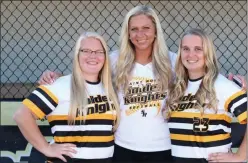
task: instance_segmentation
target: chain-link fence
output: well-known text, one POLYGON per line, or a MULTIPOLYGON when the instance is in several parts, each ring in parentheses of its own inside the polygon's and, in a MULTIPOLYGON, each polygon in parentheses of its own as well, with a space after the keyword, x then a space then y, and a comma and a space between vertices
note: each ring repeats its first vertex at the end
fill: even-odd
POLYGON ((137 5, 146 4, 154 8, 159 16, 167 43, 170 51, 177 52, 179 36, 190 27, 202 28, 211 35, 217 50, 218 60, 220 65, 221 73, 226 74, 230 72, 235 74, 246 75, 247 53, 246 43, 247 37, 246 33, 247 23, 247 16, 246 1, 166 1, 159 1, 56 1, 1 1, 1 99, 10 99, 21 100, 33 90, 36 82, 43 72, 47 69, 67 74, 71 72, 71 60, 70 55, 72 54, 75 41, 82 31, 95 31, 103 35, 107 42, 110 50, 114 50, 118 49, 118 39, 123 19, 126 13, 132 8, 137 5))

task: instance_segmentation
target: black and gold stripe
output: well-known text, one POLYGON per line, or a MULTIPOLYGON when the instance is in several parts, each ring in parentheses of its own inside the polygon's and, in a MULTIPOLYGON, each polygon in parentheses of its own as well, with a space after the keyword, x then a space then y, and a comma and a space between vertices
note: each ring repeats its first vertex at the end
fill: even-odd
MULTIPOLYGON (((86 119, 85 116, 80 116, 76 117, 75 121, 76 120, 83 120, 85 117, 85 120, 95 120, 99 119, 106 120, 114 120, 116 119, 116 115, 112 114, 107 114, 105 113, 101 114, 95 113, 97 114, 91 114, 86 116, 86 119)), ((56 121, 68 120, 68 115, 50 115, 52 116, 48 116, 47 118, 49 122, 56 121)))
POLYGON ((56 142, 62 142, 67 143, 71 142, 69 143, 74 142, 107 142, 112 141, 114 140, 114 136, 112 135, 110 136, 68 136, 64 137, 54 136, 55 143, 56 142))
POLYGON ((172 112, 171 117, 180 118, 192 118, 196 117, 203 118, 207 118, 211 121, 212 120, 223 120, 229 123, 232 121, 232 118, 225 114, 204 114, 201 116, 200 117, 200 113, 196 113, 182 112, 172 112))
MULTIPOLYGON (((111 114, 91 114, 86 116, 85 123, 83 121, 84 116, 76 117, 74 126, 75 125, 113 125, 113 123, 116 118, 116 116, 111 114)), ((51 126, 52 127, 58 125, 68 125, 68 116, 66 115, 52 115, 47 117, 48 121, 51 126)))
POLYGON ((40 119, 44 118, 45 116, 44 112, 42 110, 41 111, 39 107, 37 107, 37 105, 28 99, 25 99, 23 102, 24 105, 28 108, 40 119))
POLYGON ((50 114, 53 110, 43 101, 35 94, 29 94, 31 95, 27 98, 34 103, 42 112, 46 115, 50 114))
POLYGON ((170 129, 172 146, 173 145, 185 146, 202 147, 213 147, 225 145, 231 143, 231 138, 230 134, 220 129, 219 130, 203 132, 195 132, 191 130, 181 129, 170 129))
MULTIPOLYGON (((35 93, 31 93, 23 102, 23 104, 29 108, 37 117, 41 119, 45 116, 49 114, 53 111, 52 108, 50 108, 46 102, 37 95, 35 93)), ((41 96, 45 97, 43 98, 45 99, 50 102, 50 103, 54 108, 57 107, 58 103, 58 100, 56 96, 45 87, 43 86, 39 86, 35 91, 41 96)))
MULTIPOLYGON (((189 124, 193 124, 194 122, 193 118, 183 118, 179 117, 181 118, 175 117, 171 117, 168 122, 171 123, 176 123, 189 124)), ((229 128, 231 127, 231 122, 228 122, 224 120, 215 120, 211 119, 211 121, 210 119, 208 125, 221 125, 225 126, 229 128)))
POLYGON ((53 100, 55 104, 58 104, 58 99, 50 90, 43 86, 39 86, 37 89, 37 90, 40 89, 45 92, 43 93, 46 94, 47 94, 50 100, 50 98, 51 98, 50 102, 53 103, 53 100))
POLYGON ((41 86, 37 88, 36 91, 37 91, 43 95, 55 108, 58 104, 58 100, 56 96, 46 88, 43 86, 41 86))
POLYGON ((201 132, 195 132, 192 130, 182 129, 170 128, 170 133, 173 134, 177 134, 188 135, 203 136, 210 136, 222 134, 227 134, 227 132, 226 132, 222 129, 215 130, 211 131, 201 132))
POLYGON ((233 105, 233 104, 246 97, 247 97, 247 95, 245 91, 240 91, 234 94, 226 100, 225 104, 224 106, 227 112, 231 112, 231 110, 230 110, 233 105))
POLYGON ((247 100, 244 101, 246 102, 241 102, 240 101, 245 98, 247 98, 247 96, 246 92, 242 90, 243 91, 240 91, 234 94, 230 97, 228 99, 225 104, 225 108, 228 112, 232 113, 231 109, 235 103, 240 105, 236 106, 236 108, 234 108, 233 114, 235 115, 240 123, 243 124, 247 123, 247 100), (241 103, 239 104, 240 103, 239 102, 241 103))
POLYGON ((52 135, 59 137, 74 136, 109 136, 113 135, 113 132, 111 131, 94 131, 89 130, 85 131, 69 131, 71 132, 65 131, 54 131, 56 132, 52 135))
POLYGON ((247 111, 247 103, 245 102, 243 103, 237 107, 235 109, 233 113, 236 117, 238 117, 242 114, 247 111))
POLYGON ((231 144, 231 139, 230 137, 222 140, 213 141, 209 142, 205 142, 191 141, 186 141, 171 139, 171 144, 174 145, 182 146, 191 147, 202 147, 206 148, 211 147, 216 147, 229 144, 230 142, 231 144))
MULTIPOLYGON (((110 147, 114 145, 114 140, 110 140, 112 141, 100 142, 71 142, 74 144, 78 147, 86 147, 93 148, 106 147, 110 147)), ((63 142, 57 142, 55 143, 61 144, 65 143, 63 142)))
POLYGON ((244 112, 237 117, 238 120, 240 124, 246 124, 247 122, 247 111, 244 112))
MULTIPOLYGON (((74 125, 113 125, 113 120, 99 119, 97 120, 86 120, 85 123, 81 120, 76 120, 74 125)), ((49 122, 50 126, 52 127, 62 125, 68 125, 68 121, 66 120, 55 120, 57 121, 53 121, 49 122)))
MULTIPOLYGON (((54 135, 54 139, 56 143, 77 143, 82 147, 88 146, 91 147, 109 147, 113 145, 114 138, 112 130, 106 131, 97 131, 87 130, 85 131, 55 131, 54 135)), ((111 114, 90 114, 92 115, 88 115, 87 114, 85 124, 82 120, 84 116, 76 117, 75 124, 71 127, 75 126, 80 125, 98 125, 99 127, 102 125, 107 125, 112 126, 115 118, 116 118, 116 116, 111 114)), ((55 126, 59 127, 64 125, 67 126, 68 124, 68 116, 66 115, 52 115, 47 117, 48 120, 50 124, 51 128, 55 126)))
POLYGON ((204 136, 188 135, 176 134, 170 134, 171 139, 174 140, 178 140, 188 142, 195 142, 193 141, 200 143, 206 143, 215 141, 219 141, 224 140, 230 138, 230 134, 228 133, 226 134, 220 134, 216 135, 204 136))

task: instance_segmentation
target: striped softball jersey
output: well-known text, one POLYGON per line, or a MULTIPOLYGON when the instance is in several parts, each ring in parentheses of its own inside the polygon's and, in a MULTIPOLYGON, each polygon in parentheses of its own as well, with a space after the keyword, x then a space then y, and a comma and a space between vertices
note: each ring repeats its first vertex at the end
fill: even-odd
POLYGON ((202 81, 201 79, 196 81, 188 81, 188 86, 184 96, 180 100, 178 106, 172 111, 171 116, 168 123, 169 123, 170 134, 172 146, 172 154, 176 162, 195 162, 207 162, 208 155, 215 152, 228 152, 231 147, 231 124, 233 116, 237 117, 238 122, 242 124, 247 123, 247 95, 245 91, 240 90, 237 85, 227 79, 223 75, 218 75, 217 79, 214 85, 218 101, 218 108, 217 113, 212 109, 206 108, 202 117, 198 109, 193 109, 196 104, 195 94, 199 88, 202 81))
POLYGON ((99 160, 104 159, 109 159, 113 156, 114 144, 114 138, 112 130, 114 120, 116 119, 116 114, 115 110, 111 110, 101 82, 95 83, 91 83, 87 82, 86 87, 88 95, 88 112, 86 118, 85 125, 82 120, 83 115, 78 112, 76 118, 75 125, 68 125, 68 114, 70 103, 70 87, 71 75, 67 75, 58 79, 51 85, 44 85, 40 86, 31 93, 22 103, 29 108, 37 117, 41 119, 46 117, 50 125, 52 134, 54 139, 54 143, 71 143, 76 144, 76 148, 77 154, 73 154, 73 158, 78 159, 92 160, 95 159, 99 160))

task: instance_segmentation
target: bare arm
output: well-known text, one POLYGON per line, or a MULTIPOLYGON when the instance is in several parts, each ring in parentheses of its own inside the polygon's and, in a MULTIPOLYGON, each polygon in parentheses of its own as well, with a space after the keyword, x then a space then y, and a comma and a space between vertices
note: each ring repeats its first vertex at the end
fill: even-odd
POLYGON ((40 131, 36 122, 37 117, 33 114, 32 113, 26 106, 22 105, 15 113, 13 118, 16 122, 20 130, 29 143, 31 143, 35 148, 46 156, 51 157, 56 157, 66 162, 66 159, 61 155, 63 154, 72 157, 71 152, 73 153, 77 152, 71 148, 76 146, 73 144, 65 143, 67 144, 57 144, 49 145, 48 143, 40 131))
POLYGON ((245 161, 247 158, 247 128, 242 142, 237 152, 237 154, 239 157, 240 159, 241 157, 241 161, 245 161))
POLYGON ((247 83, 244 76, 239 75, 229 74, 227 77, 228 79, 232 81, 238 85, 243 89, 241 90, 245 90, 246 92, 247 87, 247 83))
POLYGON ((42 85, 51 84, 58 78, 64 75, 62 74, 57 72, 53 72, 49 70, 46 70, 42 75, 38 81, 38 84, 42 85))
POLYGON ((227 153, 223 153, 219 152, 210 154, 208 158, 208 161, 213 162, 242 162, 246 161, 247 157, 247 129, 246 132, 244 136, 243 140, 237 152, 238 153, 233 153, 231 152, 227 153))
POLYGON ((42 134, 41 133, 36 123, 35 117, 34 116, 29 109, 22 105, 20 109, 18 109, 16 113, 14 115, 14 119, 23 135, 36 149, 43 153, 45 152, 45 150, 49 145, 42 134))

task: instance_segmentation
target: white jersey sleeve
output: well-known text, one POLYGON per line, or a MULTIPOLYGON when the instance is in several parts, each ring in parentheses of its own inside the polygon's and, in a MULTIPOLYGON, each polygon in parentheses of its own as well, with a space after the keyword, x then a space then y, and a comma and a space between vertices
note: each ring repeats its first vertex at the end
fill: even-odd
POLYGON ((246 92, 240 89, 240 87, 233 82, 229 80, 222 75, 219 75, 216 81, 215 88, 216 88, 217 98, 220 99, 219 102, 223 102, 224 107, 226 111, 232 114, 237 118, 240 123, 247 123, 247 96, 246 92))
POLYGON ((42 85, 38 87, 25 99, 24 98, 23 104, 29 109, 40 119, 41 119, 48 115, 54 111, 58 105, 59 101, 62 99, 61 97, 69 94, 69 84, 66 83, 70 83, 66 81, 69 80, 70 80, 70 75, 65 76, 61 77, 57 80, 51 85, 42 85))

